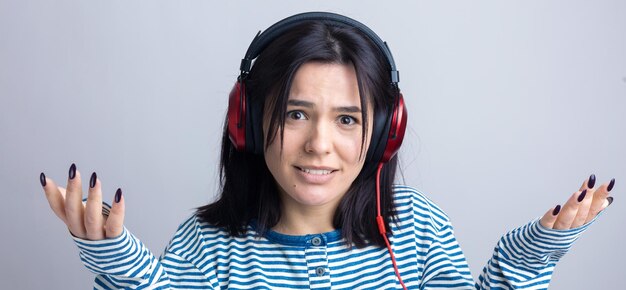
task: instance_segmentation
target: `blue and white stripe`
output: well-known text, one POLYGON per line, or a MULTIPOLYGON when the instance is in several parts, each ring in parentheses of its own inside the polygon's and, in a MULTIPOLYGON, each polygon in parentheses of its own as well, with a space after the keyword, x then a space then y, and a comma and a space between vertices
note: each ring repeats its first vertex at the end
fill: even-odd
MULTIPOLYGON (((248 231, 243 237, 233 238, 224 230, 199 221, 195 215, 182 224, 161 257, 157 258, 135 237, 126 228, 118 238, 99 241, 74 240, 80 249, 80 257, 88 269, 97 274, 93 289, 402 289, 396 277, 386 249, 374 246, 361 248, 347 247, 339 231, 301 236, 290 236, 271 231, 263 237, 257 237, 254 223, 248 226, 248 231)), ((474 282, 465 258, 454 236, 453 229, 447 215, 419 191, 404 185, 394 187, 399 222, 390 228, 394 236, 390 238, 402 278, 408 289, 547 289, 555 265, 590 223, 575 229, 563 231, 542 228, 537 219, 504 235, 495 248, 492 257, 476 282, 474 282)))

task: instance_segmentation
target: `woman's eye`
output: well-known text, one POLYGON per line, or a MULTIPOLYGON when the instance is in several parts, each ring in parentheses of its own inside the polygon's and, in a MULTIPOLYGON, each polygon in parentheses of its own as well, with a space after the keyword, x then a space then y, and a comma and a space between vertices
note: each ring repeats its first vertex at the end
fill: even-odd
POLYGON ((289 111, 291 112, 287 112, 287 114, 288 118, 296 120, 299 120, 306 119, 304 113, 300 111, 289 111))
POLYGON ((355 118, 354 118, 350 116, 341 116, 339 120, 342 125, 352 125, 357 123, 355 118))

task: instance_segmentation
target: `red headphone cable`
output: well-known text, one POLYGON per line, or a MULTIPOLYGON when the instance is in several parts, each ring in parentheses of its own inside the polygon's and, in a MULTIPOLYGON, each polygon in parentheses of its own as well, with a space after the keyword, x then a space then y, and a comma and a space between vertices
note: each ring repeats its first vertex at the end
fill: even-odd
POLYGON ((395 273, 398 279, 404 290, 408 290, 404 284, 400 275, 392 249, 388 239, 386 233, 385 225, 383 217, 381 216, 380 197, 380 174, 383 166, 383 162, 378 164, 376 179, 376 187, 377 209, 377 214, 376 219, 379 231, 385 242, 389 253, 391 258, 395 273))

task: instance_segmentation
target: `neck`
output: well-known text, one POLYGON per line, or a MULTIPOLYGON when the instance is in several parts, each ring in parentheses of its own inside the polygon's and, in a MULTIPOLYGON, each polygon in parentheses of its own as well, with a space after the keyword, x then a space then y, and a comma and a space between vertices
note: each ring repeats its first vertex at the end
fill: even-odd
POLYGON ((315 234, 327 232, 335 230, 332 222, 336 206, 302 207, 297 207, 284 203, 281 207, 281 218, 273 230, 283 234, 294 235, 298 235, 315 234))

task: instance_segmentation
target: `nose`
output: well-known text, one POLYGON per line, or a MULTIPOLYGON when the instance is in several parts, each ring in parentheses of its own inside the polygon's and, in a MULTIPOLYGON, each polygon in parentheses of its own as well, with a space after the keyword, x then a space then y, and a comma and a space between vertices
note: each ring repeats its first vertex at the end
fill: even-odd
POLYGON ((313 154, 328 154, 331 152, 333 144, 332 126, 328 125, 323 122, 317 122, 309 131, 309 135, 305 144, 305 152, 313 154))

